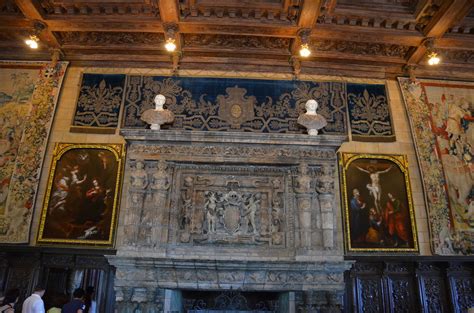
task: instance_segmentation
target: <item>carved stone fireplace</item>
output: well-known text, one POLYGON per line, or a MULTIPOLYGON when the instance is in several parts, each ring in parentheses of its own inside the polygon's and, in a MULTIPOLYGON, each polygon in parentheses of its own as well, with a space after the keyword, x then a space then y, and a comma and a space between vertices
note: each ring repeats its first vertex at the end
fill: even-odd
POLYGON ((337 136, 317 136, 258 134, 230 132, 211 133, 135 130, 122 130, 128 145, 120 219, 118 227, 117 255, 108 257, 116 269, 115 287, 118 312, 167 312, 184 310, 182 292, 230 290, 262 292, 266 291, 279 294, 278 312, 293 312, 296 307, 337 309, 341 306, 344 283, 343 273, 351 264, 344 261, 339 209, 336 151, 345 138, 337 136))

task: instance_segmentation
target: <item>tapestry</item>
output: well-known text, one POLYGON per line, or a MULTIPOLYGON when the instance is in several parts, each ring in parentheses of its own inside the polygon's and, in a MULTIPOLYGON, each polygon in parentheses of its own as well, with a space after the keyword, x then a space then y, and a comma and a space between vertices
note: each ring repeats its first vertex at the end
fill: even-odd
POLYGON ((60 89, 68 62, 59 62, 55 64, 35 62, 20 62, 0 61, 0 204, 0 243, 27 243, 29 239, 29 233, 32 216, 41 170, 42 163, 60 89))
POLYGON ((408 114, 414 139, 421 171, 428 213, 428 220, 431 236, 431 241, 433 253, 441 255, 460 254, 473 254, 474 232, 474 165, 473 161, 474 133, 473 113, 474 107, 474 83, 428 80, 419 80, 412 82, 407 78, 399 78, 399 80, 408 114))
POLYGON ((352 140, 360 141, 381 142, 392 142, 396 140, 394 131, 392 125, 391 116, 386 91, 384 85, 348 84, 347 87, 347 96, 349 117, 351 128, 352 140))
POLYGON ((83 74, 82 78, 82 82, 77 102, 71 131, 76 132, 101 133, 115 133, 115 130, 118 125, 120 109, 122 103, 124 86, 126 75, 117 74, 83 74))
POLYGON ((161 93, 167 98, 166 107, 175 114, 175 121, 170 125, 164 125, 162 129, 185 130, 218 131, 240 131, 266 133, 305 133, 305 128, 297 124, 297 119, 300 114, 305 112, 304 107, 307 100, 313 98, 319 102, 318 113, 323 115, 327 119, 328 125, 320 132, 324 134, 346 134, 346 87, 344 83, 321 83, 267 80, 256 80, 220 78, 175 78, 155 76, 130 76, 126 85, 122 128, 146 128, 146 124, 140 120, 141 113, 150 108, 154 108, 153 100, 156 94, 161 93))

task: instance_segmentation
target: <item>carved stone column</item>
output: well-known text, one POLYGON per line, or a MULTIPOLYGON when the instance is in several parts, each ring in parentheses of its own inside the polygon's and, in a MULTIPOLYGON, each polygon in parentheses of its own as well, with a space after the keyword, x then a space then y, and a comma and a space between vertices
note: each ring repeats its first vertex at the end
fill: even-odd
POLYGON ((162 235, 166 223, 164 215, 165 210, 164 209, 167 204, 169 188, 170 188, 170 181, 169 179, 171 172, 170 168, 164 160, 159 160, 156 164, 156 168, 153 173, 150 185, 152 201, 150 208, 147 208, 148 216, 146 222, 153 227, 154 234, 153 237, 155 245, 159 242, 165 240, 162 235))
POLYGON ((323 247, 326 249, 330 249, 334 248, 334 178, 335 180, 334 173, 335 171, 334 166, 328 165, 323 165, 316 189, 318 193, 318 198, 320 206, 321 212, 321 225, 323 233, 323 247))
POLYGON ((299 225, 300 239, 300 247, 308 249, 311 247, 311 227, 312 205, 312 201, 313 193, 311 189, 311 178, 308 174, 308 167, 306 163, 300 163, 298 171, 298 175, 296 179, 296 184, 295 188, 298 212, 299 225))
POLYGON ((142 160, 136 160, 130 174, 130 182, 129 205, 124 221, 124 237, 123 244, 127 246, 134 246, 138 243, 145 243, 151 241, 150 237, 146 228, 148 226, 143 223, 143 212, 146 200, 146 190, 149 182, 147 173, 145 169, 145 162, 142 160))

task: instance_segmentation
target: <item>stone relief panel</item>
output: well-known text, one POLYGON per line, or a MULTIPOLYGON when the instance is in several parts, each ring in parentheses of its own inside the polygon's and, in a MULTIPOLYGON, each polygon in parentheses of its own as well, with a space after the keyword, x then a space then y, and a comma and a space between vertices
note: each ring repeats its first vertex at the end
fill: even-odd
POLYGON ((177 168, 177 180, 175 187, 174 198, 178 207, 177 214, 174 218, 178 231, 176 241, 180 243, 211 244, 239 244, 285 246, 286 240, 286 234, 291 228, 286 223, 284 216, 292 213, 292 208, 286 204, 284 194, 288 179, 285 172, 287 168, 281 168, 242 166, 214 166, 210 165, 196 166, 188 166, 184 165, 177 168))
MULTIPOLYGON (((235 163, 220 163, 212 162, 216 155, 209 151, 224 152, 218 155, 230 155, 220 147, 210 147, 198 149, 177 145, 175 150, 170 146, 138 146, 132 145, 129 149, 124 202, 126 206, 121 228, 122 235, 119 241, 124 250, 137 250, 144 249, 156 252, 163 251, 171 245, 186 249, 203 246, 227 246, 231 249, 249 248, 254 249, 287 250, 289 256, 297 251, 316 251, 336 249, 335 236, 336 227, 335 212, 334 182, 336 174, 334 164, 315 159, 312 163, 304 159, 300 162, 277 164, 258 164, 245 153, 259 150, 240 149, 242 160, 253 160, 249 162, 236 162, 238 151, 231 153, 235 163), (191 155, 193 160, 183 160, 183 155, 191 155)), ((309 148, 304 155, 326 156, 334 158, 336 154, 320 150, 314 155, 309 148)), ((285 149, 274 149, 273 154, 282 156, 285 149)), ((293 153, 298 156, 298 148, 293 153)))
POLYGON ((164 161, 146 161, 139 159, 129 162, 129 171, 127 175, 129 178, 129 187, 128 198, 126 202, 127 208, 123 223, 123 229, 124 235, 122 241, 122 246, 135 247, 156 247, 162 240, 162 232, 164 223, 163 214, 167 209, 168 192, 170 185, 169 176, 173 169, 164 161))

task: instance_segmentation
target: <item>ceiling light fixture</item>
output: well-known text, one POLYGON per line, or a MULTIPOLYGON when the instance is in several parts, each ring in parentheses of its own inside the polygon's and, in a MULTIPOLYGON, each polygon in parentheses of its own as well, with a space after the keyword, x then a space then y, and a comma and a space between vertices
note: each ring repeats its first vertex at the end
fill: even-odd
POLYGON ((438 54, 439 53, 436 53, 434 48, 435 44, 435 38, 431 37, 430 38, 426 38, 423 42, 423 43, 427 50, 428 63, 431 67, 432 66, 440 64, 441 60, 438 54))
POLYGON ((25 40, 25 44, 31 48, 32 49, 37 49, 39 45, 38 43, 39 41, 38 37, 35 35, 30 35, 28 39, 25 40))
POLYGON ((175 50, 176 48, 175 39, 171 38, 168 38, 166 41, 165 45, 165 49, 170 52, 176 51, 175 50))
POLYGON ((434 65, 438 65, 439 64, 441 60, 436 52, 431 52, 428 56, 428 64, 432 66, 434 65))
POLYGON ((309 48, 308 44, 302 44, 300 48, 299 52, 302 57, 308 57, 311 53, 311 52, 309 48))
POLYGON ((39 46, 39 35, 46 27, 46 26, 43 22, 39 21, 35 21, 33 27, 34 27, 33 32, 34 33, 30 35, 28 39, 25 39, 25 44, 32 49, 37 49, 39 46))
POLYGON ((301 42, 299 53, 301 57, 308 57, 311 55, 311 51, 309 47, 309 37, 311 30, 309 29, 300 29, 297 34, 299 38, 300 44, 301 42))
POLYGON ((173 52, 176 50, 177 46, 176 37, 176 33, 178 29, 177 25, 173 23, 169 23, 164 25, 165 33, 165 37, 166 39, 164 47, 169 52, 173 52))

